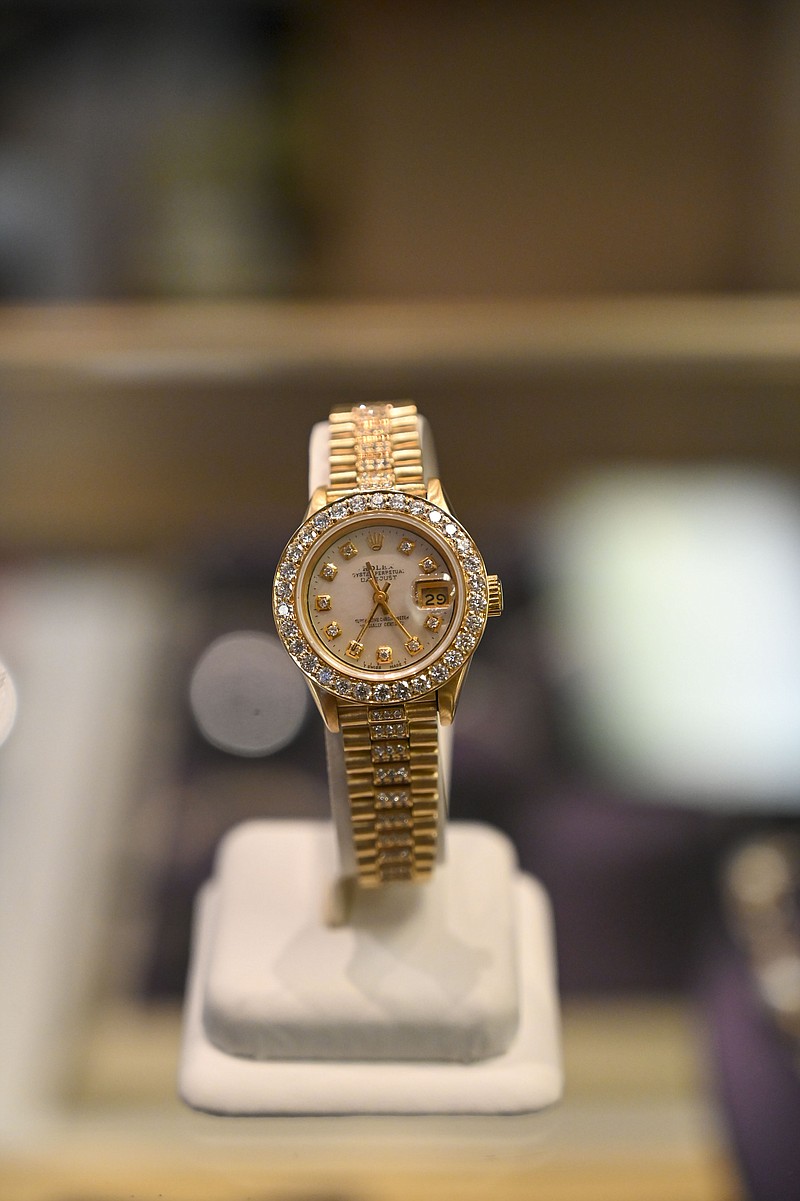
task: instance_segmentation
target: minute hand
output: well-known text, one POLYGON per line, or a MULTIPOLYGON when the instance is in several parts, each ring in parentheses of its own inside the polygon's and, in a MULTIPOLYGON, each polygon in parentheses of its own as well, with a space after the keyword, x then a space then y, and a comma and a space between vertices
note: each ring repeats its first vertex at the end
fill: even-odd
POLYGON ((382 606, 386 614, 392 619, 405 635, 407 639, 411 640, 414 637, 407 629, 389 606, 387 600, 379 600, 378 604, 382 606))
POLYGON ((362 626, 355 640, 357 643, 361 643, 361 640, 374 617, 378 609, 382 603, 380 600, 376 600, 374 605, 368 617, 362 626))
POLYGON ((359 644, 374 617, 378 608, 386 605, 386 597, 390 584, 383 590, 381 590, 374 575, 374 570, 368 561, 366 565, 369 573, 370 582, 373 588, 373 593, 375 602, 369 616, 363 624, 355 640, 359 644))

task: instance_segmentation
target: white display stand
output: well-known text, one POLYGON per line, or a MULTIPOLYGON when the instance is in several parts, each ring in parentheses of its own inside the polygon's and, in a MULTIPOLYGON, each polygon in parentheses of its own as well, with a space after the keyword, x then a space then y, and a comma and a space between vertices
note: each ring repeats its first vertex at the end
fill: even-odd
MULTIPOLYGON (((562 1083, 552 929, 548 900, 538 883, 518 873, 513 849, 506 837, 483 825, 448 826, 445 859, 444 835, 451 746, 449 728, 440 736, 441 808, 440 860, 432 879, 423 885, 391 884, 377 890, 361 890, 350 877, 355 868, 346 782, 336 738, 327 738, 332 822, 251 822, 230 831, 219 848, 213 877, 198 899, 179 1084, 182 1099, 195 1108, 227 1115, 384 1113, 514 1113, 538 1109, 559 1099, 562 1083)), ((328 424, 321 423, 311 432, 309 492, 328 483, 328 424)), ((419 418, 426 479, 436 474, 435 451, 427 422, 419 418)))
POLYGON ((359 1113, 514 1113, 538 1109, 559 1099, 562 1083, 551 920, 546 896, 536 881, 515 872, 513 852, 505 837, 483 825, 451 826, 448 861, 430 884, 411 889, 403 885, 357 894, 345 922, 326 916, 326 888, 334 887, 337 868, 334 832, 328 822, 251 822, 232 831, 221 844, 214 878, 199 897, 180 1074, 180 1095, 195 1108, 229 1115, 359 1113))

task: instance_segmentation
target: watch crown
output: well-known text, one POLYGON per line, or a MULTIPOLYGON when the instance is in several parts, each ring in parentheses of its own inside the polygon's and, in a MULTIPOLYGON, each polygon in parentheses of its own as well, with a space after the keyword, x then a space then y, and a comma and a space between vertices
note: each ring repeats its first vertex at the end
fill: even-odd
POLYGON ((503 608, 503 594, 502 583, 497 575, 488 575, 487 579, 488 591, 488 617, 495 617, 501 615, 503 608))

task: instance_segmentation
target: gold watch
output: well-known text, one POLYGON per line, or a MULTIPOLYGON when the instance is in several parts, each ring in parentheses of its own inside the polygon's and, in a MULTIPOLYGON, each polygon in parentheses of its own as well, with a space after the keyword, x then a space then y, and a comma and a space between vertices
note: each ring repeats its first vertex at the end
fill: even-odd
POLYGON ((438 479, 426 477, 422 418, 410 402, 335 408, 328 421, 329 481, 314 491, 304 520, 281 555, 273 586, 273 608, 278 634, 308 683, 329 732, 329 763, 333 783, 343 795, 351 864, 361 886, 374 887, 397 881, 425 881, 434 869, 441 845, 445 800, 439 761, 439 728, 452 722, 463 680, 489 616, 501 614, 502 590, 498 577, 487 575, 482 557, 469 534, 450 512, 438 479))

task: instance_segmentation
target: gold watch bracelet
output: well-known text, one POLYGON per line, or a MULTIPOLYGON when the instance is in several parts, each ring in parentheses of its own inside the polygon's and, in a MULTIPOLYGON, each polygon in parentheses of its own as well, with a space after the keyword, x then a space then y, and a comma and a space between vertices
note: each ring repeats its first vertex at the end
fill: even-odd
MULTIPOLYGON (((398 881, 423 881, 431 877, 437 858, 440 835, 439 723, 435 695, 418 700, 366 705, 337 701, 350 817, 358 881, 367 888, 398 881)), ((418 411, 411 402, 335 408, 329 418, 329 482, 326 495, 329 503, 355 492, 386 489, 424 497, 427 492, 418 411)))

